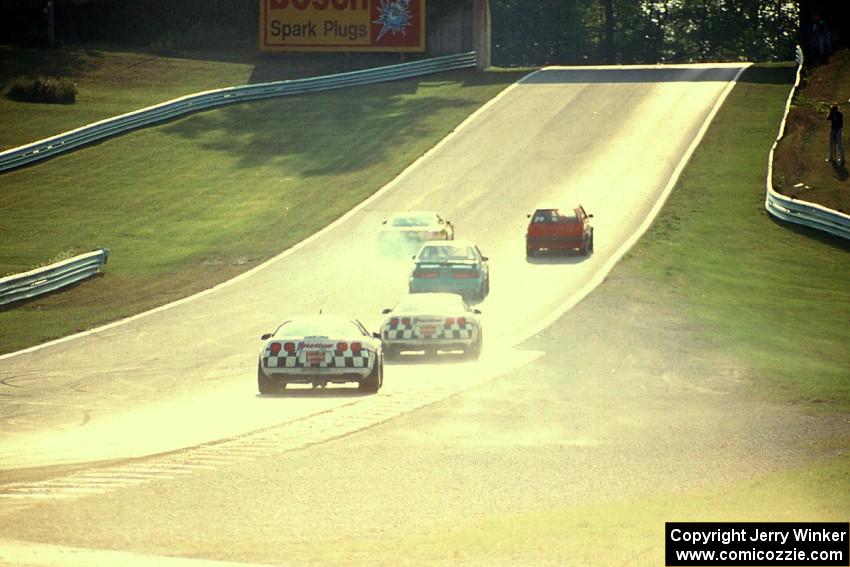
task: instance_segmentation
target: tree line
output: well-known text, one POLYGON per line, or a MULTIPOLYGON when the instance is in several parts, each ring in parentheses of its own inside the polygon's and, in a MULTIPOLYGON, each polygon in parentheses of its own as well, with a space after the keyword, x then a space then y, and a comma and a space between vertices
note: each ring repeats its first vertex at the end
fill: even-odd
MULTIPOLYGON (((747 60, 759 61, 792 59, 797 42, 808 49, 812 42, 813 21, 828 21, 835 44, 842 43, 841 30, 850 17, 850 0, 826 0, 489 0, 492 19, 492 62, 497 65, 584 64, 617 64, 747 60)), ((164 45, 179 48, 225 49, 234 47, 253 48, 257 45, 259 1, 211 0, 202 3, 184 0, 53 0, 56 33, 60 43, 102 42, 135 45, 164 45)), ((0 0, 0 43, 35 41, 45 37, 47 0, 0 0)), ((427 0, 427 25, 434 26, 450 11, 466 5, 471 11, 474 0, 427 0)))
POLYGON ((555 63, 578 64, 622 64, 645 63, 792 59, 800 28, 798 2, 784 0, 491 0, 493 28, 493 60, 495 64, 534 64, 555 63))

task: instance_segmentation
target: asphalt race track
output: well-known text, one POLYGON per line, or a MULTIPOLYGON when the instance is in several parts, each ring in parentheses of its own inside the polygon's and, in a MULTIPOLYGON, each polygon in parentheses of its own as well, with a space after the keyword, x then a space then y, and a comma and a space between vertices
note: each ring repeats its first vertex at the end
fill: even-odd
MULTIPOLYGON (((741 65, 607 68, 549 68, 533 74, 503 93, 367 203, 325 231, 240 278, 194 298, 70 340, 0 358, 0 470, 150 455, 244 436, 252 447, 289 440, 293 447, 358 431, 450 396, 533 360, 539 353, 516 350, 512 347, 559 313, 608 266, 646 220, 741 65), (339 312, 355 315, 375 330, 382 310, 406 292, 410 263, 408 251, 380 254, 375 239, 382 220, 396 210, 435 210, 456 225, 456 237, 474 240, 491 261, 491 294, 478 306, 484 313, 485 347, 478 363, 445 360, 387 365, 383 390, 376 396, 360 396, 353 388, 295 389, 274 397, 256 394, 256 363, 261 333, 272 330, 283 317, 294 313, 339 312), (526 259, 523 238, 527 214, 539 201, 581 204, 595 216, 595 254, 590 257, 526 259), (258 440, 250 434, 292 422, 293 434, 258 440)), ((239 453, 251 459, 251 449, 239 453)))

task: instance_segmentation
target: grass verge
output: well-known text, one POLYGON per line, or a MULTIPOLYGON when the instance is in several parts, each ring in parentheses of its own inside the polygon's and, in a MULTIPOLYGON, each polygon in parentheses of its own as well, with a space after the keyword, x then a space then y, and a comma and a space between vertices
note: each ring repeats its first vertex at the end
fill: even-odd
POLYGON ((336 563, 356 563, 361 560, 374 564, 555 565, 664 565, 664 522, 845 522, 850 504, 850 491, 846 489, 833 492, 823 490, 824 486, 841 487, 850 485, 850 462, 845 458, 810 466, 803 469, 770 474, 757 479, 724 486, 564 508, 498 515, 475 521, 462 520, 446 530, 365 542, 340 541, 320 548, 302 550, 310 557, 321 562, 336 563))
POLYGON ((781 66, 757 66, 746 72, 723 106, 653 227, 631 253, 624 267, 652 282, 652 288, 683 299, 691 317, 698 322, 706 344, 747 362, 760 378, 755 383, 759 396, 839 410, 850 409, 850 250, 850 242, 772 219, 763 209, 766 159, 777 130, 795 69, 781 66))
MULTIPOLYGON (((79 253, 103 246, 112 250, 105 274, 68 290, 0 311, 0 352, 9 352, 125 317, 220 283, 276 254, 328 224, 385 184, 480 106, 525 72, 480 72, 468 70, 435 75, 418 79, 239 105, 189 116, 157 127, 144 129, 30 167, 3 174, 3 207, 0 211, 0 274, 19 273, 40 265, 60 252, 79 253)), ((159 60, 167 84, 173 60, 159 60)), ((7 102, 0 112, 18 122, 19 116, 7 102)), ((186 92, 198 87, 198 82, 186 81, 178 88, 186 92)))

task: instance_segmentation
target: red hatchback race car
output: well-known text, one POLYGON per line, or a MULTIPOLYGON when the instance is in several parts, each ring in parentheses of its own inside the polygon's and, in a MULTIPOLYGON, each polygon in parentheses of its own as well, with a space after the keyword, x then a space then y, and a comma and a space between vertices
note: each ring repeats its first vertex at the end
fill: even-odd
POLYGON ((529 257, 542 250, 568 252, 577 251, 586 256, 591 254, 593 250, 593 228, 588 221, 594 216, 587 213, 581 205, 571 209, 540 205, 536 209, 533 214, 527 215, 530 220, 526 235, 526 252, 529 257))

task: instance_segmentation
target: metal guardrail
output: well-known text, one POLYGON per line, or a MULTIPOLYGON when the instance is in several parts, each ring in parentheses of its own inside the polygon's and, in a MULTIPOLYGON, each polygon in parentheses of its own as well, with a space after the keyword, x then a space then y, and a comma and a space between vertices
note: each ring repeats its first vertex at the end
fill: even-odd
POLYGON ((63 261, 22 273, 0 278, 0 306, 37 296, 83 280, 97 273, 108 260, 109 250, 102 248, 95 251, 80 255, 63 261))
POLYGON ((60 154, 81 146, 133 130, 195 112, 241 102, 399 80, 434 73, 477 66, 476 52, 468 52, 376 68, 310 78, 265 83, 218 89, 190 95, 90 124, 74 130, 19 147, 0 152, 0 173, 60 154))
POLYGON ((784 114, 777 137, 770 151, 766 184, 767 188, 765 202, 765 208, 772 215, 782 220, 818 229, 843 238, 850 239, 850 215, 845 214, 814 203, 795 199, 778 193, 773 186, 773 165, 775 151, 780 141, 784 136, 787 118, 794 95, 799 87, 804 60, 801 48, 797 45, 796 54, 797 70, 795 82, 786 102, 784 114))

